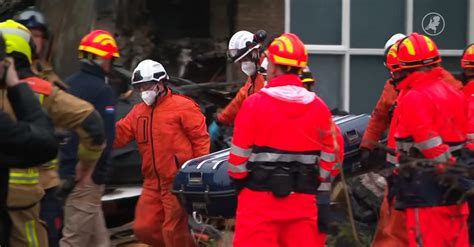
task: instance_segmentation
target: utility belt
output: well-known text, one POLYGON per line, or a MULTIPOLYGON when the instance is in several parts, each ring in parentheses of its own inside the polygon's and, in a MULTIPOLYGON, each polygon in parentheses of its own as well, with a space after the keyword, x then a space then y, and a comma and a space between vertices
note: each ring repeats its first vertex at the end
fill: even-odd
POLYGON ((320 184, 318 177, 319 175, 318 167, 314 165, 307 165, 291 163, 276 163, 264 162, 252 163, 248 162, 247 166, 251 171, 246 181, 246 187, 256 191, 265 191, 272 192, 275 197, 285 197, 291 194, 292 192, 316 195, 317 190, 320 184))

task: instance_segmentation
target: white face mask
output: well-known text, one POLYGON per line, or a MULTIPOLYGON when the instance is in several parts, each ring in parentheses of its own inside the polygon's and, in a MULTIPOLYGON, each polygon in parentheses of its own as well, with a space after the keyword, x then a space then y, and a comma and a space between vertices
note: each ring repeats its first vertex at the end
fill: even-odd
POLYGON ((145 104, 147 104, 149 106, 153 105, 155 103, 157 96, 158 92, 157 94, 156 89, 151 89, 153 90, 149 90, 141 92, 141 97, 145 104))
POLYGON ((246 61, 241 63, 241 68, 244 73, 248 76, 252 76, 256 74, 257 68, 254 62, 250 61, 246 61))

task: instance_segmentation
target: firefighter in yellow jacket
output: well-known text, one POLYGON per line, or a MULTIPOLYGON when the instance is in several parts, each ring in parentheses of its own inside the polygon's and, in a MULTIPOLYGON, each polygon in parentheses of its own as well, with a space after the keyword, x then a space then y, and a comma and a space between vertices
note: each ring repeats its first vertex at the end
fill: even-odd
MULTIPOLYGON (((31 33, 26 27, 12 20, 0 23, 0 30, 6 42, 7 54, 15 59, 15 64, 20 79, 26 81, 38 97, 44 109, 50 116, 56 128, 70 129, 75 131, 80 137, 80 144, 78 156, 80 158, 76 180, 79 186, 89 180, 95 165, 103 150, 105 136, 101 117, 94 109, 92 105, 63 91, 50 83, 35 76, 31 69, 32 58, 31 33)), ((8 200, 9 214, 12 221, 10 240, 11 246, 48 246, 46 228, 39 218, 39 202, 45 193, 40 181, 40 174, 38 168, 29 169, 12 169, 10 173, 8 200)), ((49 169, 48 174, 43 174, 43 178, 48 182, 47 186, 56 186, 60 183, 58 174, 49 169)), ((5 110, 9 110, 7 98, 1 97, 0 105, 5 106, 5 110)), ((44 166, 55 166, 54 161, 44 166)))

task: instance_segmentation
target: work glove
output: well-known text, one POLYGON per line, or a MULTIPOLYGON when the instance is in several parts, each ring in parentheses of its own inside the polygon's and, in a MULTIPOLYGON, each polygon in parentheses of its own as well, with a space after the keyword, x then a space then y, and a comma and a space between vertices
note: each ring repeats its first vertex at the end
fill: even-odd
POLYGON ((360 163, 363 168, 368 167, 369 162, 371 154, 371 150, 367 149, 369 148, 361 147, 360 150, 360 163))
POLYGON ((339 230, 337 226, 338 225, 334 214, 330 207, 330 192, 328 191, 318 191, 317 196, 318 218, 318 228, 320 232, 327 234, 334 235, 334 236, 338 234, 338 230, 339 230))
POLYGON ((220 128, 219 124, 215 121, 214 121, 209 125, 208 130, 208 132, 212 141, 217 141, 219 138, 221 134, 220 132, 220 128))
POLYGON ((379 148, 375 148, 372 150, 366 149, 368 148, 361 147, 360 150, 360 163, 364 171, 372 171, 382 169, 386 159, 386 152, 383 150, 379 148))
POLYGON ((246 179, 232 179, 236 194, 235 192, 235 194, 237 197, 240 192, 240 191, 244 189, 246 185, 246 179))

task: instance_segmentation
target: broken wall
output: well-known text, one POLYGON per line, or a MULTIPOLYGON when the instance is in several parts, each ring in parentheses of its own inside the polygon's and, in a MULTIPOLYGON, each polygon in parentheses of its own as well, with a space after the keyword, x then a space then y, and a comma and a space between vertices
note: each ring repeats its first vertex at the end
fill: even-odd
POLYGON ((37 0, 36 5, 45 15, 49 24, 49 28, 52 36, 50 49, 54 51, 51 58, 52 64, 59 75, 64 78, 77 71, 79 64, 77 53, 78 46, 81 39, 86 33, 90 31, 95 17, 95 0, 37 0))

